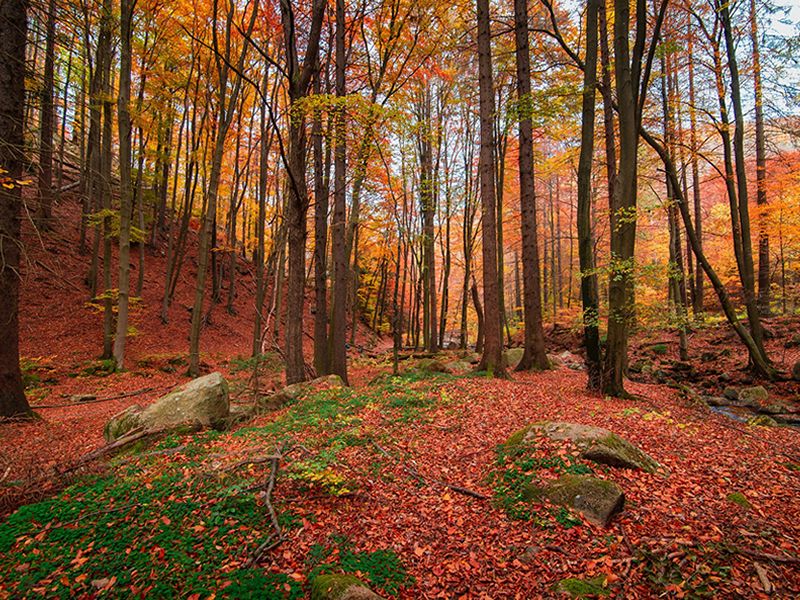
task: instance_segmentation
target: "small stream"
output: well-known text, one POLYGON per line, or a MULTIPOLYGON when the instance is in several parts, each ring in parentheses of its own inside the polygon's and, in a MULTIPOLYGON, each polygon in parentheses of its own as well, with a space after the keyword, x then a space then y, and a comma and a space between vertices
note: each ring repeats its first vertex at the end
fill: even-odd
MULTIPOLYGON (((752 418, 761 414, 744 406, 722 405, 720 406, 709 406, 711 411, 725 416, 735 421, 742 423, 746 423, 752 418)), ((791 420, 780 419, 790 415, 767 415, 777 420, 780 426, 790 427, 795 429, 800 430, 800 414, 793 414, 791 420)))

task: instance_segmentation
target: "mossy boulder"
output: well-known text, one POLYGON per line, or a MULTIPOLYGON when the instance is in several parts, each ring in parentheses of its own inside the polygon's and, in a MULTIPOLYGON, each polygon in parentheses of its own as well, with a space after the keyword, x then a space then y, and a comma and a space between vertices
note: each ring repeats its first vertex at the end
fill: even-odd
POLYGON ((113 416, 106 425, 104 429, 104 436, 107 442, 112 442, 129 432, 140 427, 142 424, 140 416, 141 412, 141 407, 137 406, 130 406, 121 412, 113 416))
POLYGON ((417 361, 416 365, 414 367, 416 370, 430 373, 449 373, 451 372, 448 366, 441 360, 434 358, 425 358, 417 361))
POLYGON ((747 425, 752 426, 769 427, 773 427, 778 426, 778 422, 773 418, 767 415, 758 415, 751 418, 747 421, 747 425))
POLYGON ((288 404, 293 403, 304 395, 326 389, 338 389, 344 387, 342 379, 337 375, 326 375, 309 381, 292 384, 285 387, 274 394, 262 396, 257 399, 256 411, 261 413, 277 410, 288 404))
POLYGON ((615 515, 623 510, 625 499, 624 494, 619 486, 613 482, 583 475, 564 474, 558 479, 543 486, 532 486, 529 491, 531 498, 546 498, 553 503, 575 510, 583 515, 592 523, 605 527, 615 515))
POLYGON ((757 409, 766 403, 769 397, 767 390, 762 386, 754 386, 740 389, 738 395, 738 400, 742 405, 757 409))
POLYGON ((650 473, 655 472, 660 465, 643 451, 615 433, 603 428, 568 422, 542 422, 530 425, 518 431, 507 440, 506 445, 511 446, 532 441, 539 435, 554 440, 570 441, 578 447, 582 458, 598 463, 620 468, 640 469, 650 473))
POLYGON ((319 575, 313 581, 311 587, 311 600, 381 600, 381 597, 376 594, 357 578, 351 575, 331 574, 326 575, 319 575))
POLYGON ((463 360, 455 360, 457 361, 452 361, 445 364, 448 373, 457 374, 461 374, 469 372, 472 368, 472 365, 470 363, 463 360))
POLYGON ((180 429, 188 425, 222 429, 227 426, 229 415, 229 397, 228 384, 221 374, 216 372, 193 380, 164 396, 145 408, 132 406, 111 418, 103 431, 107 442, 112 442, 134 429, 141 427, 147 430, 161 430, 166 431, 180 429))
POLYGON ((510 348, 504 351, 503 355, 505 366, 509 368, 514 368, 518 365, 522 358, 524 353, 524 349, 520 347, 516 347, 514 348, 510 348))

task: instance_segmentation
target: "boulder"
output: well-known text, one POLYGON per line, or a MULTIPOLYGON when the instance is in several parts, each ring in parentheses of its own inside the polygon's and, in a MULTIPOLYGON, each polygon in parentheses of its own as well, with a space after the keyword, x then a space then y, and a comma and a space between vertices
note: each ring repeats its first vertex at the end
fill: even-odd
POLYGON ((701 399, 704 403, 710 407, 715 407, 728 406, 732 403, 730 400, 724 397, 716 396, 702 396, 701 399))
POLYGON ((365 584, 355 577, 350 575, 330 574, 326 575, 319 575, 313 581, 311 587, 311 600, 381 600, 381 597, 376 594, 368 588, 365 584))
POLYGON ((449 368, 441 360, 433 358, 426 358, 418 360, 414 367, 416 370, 431 373, 450 373, 449 368))
POLYGON ((723 396, 729 400, 734 401, 739 401, 739 392, 736 388, 730 387, 726 387, 723 391, 723 396))
POLYGON ((268 412, 277 410, 288 404, 296 401, 306 394, 326 389, 338 389, 344 387, 342 379, 337 375, 327 375, 308 381, 289 385, 277 392, 271 395, 262 396, 257 399, 256 412, 268 412))
POLYGON ((778 425, 778 422, 773 418, 767 415, 758 415, 751 418, 747 421, 747 425, 752 426, 770 427, 774 427, 778 425))
POLYGON ((145 408, 134 406, 128 408, 111 418, 105 428, 104 433, 107 442, 112 442, 134 429, 139 427, 149 430, 173 430, 188 426, 212 427, 218 429, 224 428, 228 424, 229 407, 228 384, 220 373, 216 372, 193 380, 164 396, 145 408))
POLYGON ((738 395, 738 400, 742 405, 757 409, 761 407, 768 400, 769 395, 766 389, 762 386, 754 386, 740 389, 738 395))
POLYGON ((625 501, 624 492, 613 482, 583 475, 564 474, 558 479, 541 487, 535 487, 530 490, 531 496, 535 498, 545 497, 552 502, 575 510, 585 516, 592 523, 605 527, 615 515, 622 511, 625 501))
POLYGON ((472 365, 464 360, 455 360, 457 361, 452 361, 445 364, 448 373, 459 374, 467 373, 472 369, 472 365))
POLYGON ((516 347, 514 348, 510 348, 504 351, 503 356, 505 363, 506 367, 514 369, 519 363, 522 358, 524 353, 524 349, 520 347, 516 347))
POLYGON ((511 445, 532 441, 538 436, 543 436, 555 440, 566 440, 575 444, 581 452, 582 458, 614 467, 640 469, 650 473, 655 472, 659 466, 657 462, 643 451, 615 433, 603 428, 574 423, 562 422, 544 422, 531 425, 519 431, 510 437, 506 444, 511 445))

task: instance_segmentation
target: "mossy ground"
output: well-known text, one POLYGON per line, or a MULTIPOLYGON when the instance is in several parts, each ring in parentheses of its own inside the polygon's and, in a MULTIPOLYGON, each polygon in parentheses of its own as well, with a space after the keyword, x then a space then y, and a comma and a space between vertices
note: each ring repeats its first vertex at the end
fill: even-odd
MULTIPOLYGON (((388 379, 359 391, 347 388, 320 391, 301 399, 272 420, 227 433, 212 431, 190 437, 170 435, 149 452, 117 456, 105 475, 79 482, 53 498, 21 508, 0 525, 0 596, 70 598, 102 592, 107 598, 140 595, 163 598, 185 597, 195 594, 237 598, 301 598, 308 592, 303 579, 255 566, 245 567, 246 559, 271 531, 270 517, 257 484, 263 482, 263 470, 226 468, 244 457, 301 441, 308 452, 301 460, 287 461, 280 470, 281 485, 301 493, 345 494, 355 489, 338 464, 337 455, 346 448, 361 446, 371 451, 372 436, 357 414, 367 407, 378 406, 397 427, 420 417, 442 397, 439 386, 452 378, 441 374, 426 378, 416 374, 388 379), (218 457, 230 445, 243 450, 234 457, 218 457), (181 447, 181 451, 166 456, 156 452, 181 447)), ((307 575, 329 572, 365 572, 369 583, 391 595, 409 582, 399 558, 389 550, 358 552, 343 538, 336 538, 331 546, 317 549, 319 559, 306 564, 307 575)), ((301 526, 302 519, 278 496, 273 501, 285 532, 301 526)))

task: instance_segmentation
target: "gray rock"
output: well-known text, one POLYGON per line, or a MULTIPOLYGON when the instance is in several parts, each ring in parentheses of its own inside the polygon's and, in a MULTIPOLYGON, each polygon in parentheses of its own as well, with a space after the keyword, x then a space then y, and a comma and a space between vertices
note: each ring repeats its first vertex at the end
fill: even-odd
POLYGON ((624 493, 614 482, 603 480, 588 476, 567 474, 562 475, 559 479, 540 488, 534 488, 530 490, 531 496, 535 498, 544 496, 552 502, 578 511, 591 522, 601 526, 607 526, 613 517, 623 510, 625 500, 624 493))
POLYGON ((739 401, 739 392, 736 388, 730 387, 726 387, 723 391, 723 397, 733 401, 739 401))
POLYGON ((739 390, 738 399, 744 406, 748 406, 752 408, 758 408, 764 404, 768 399, 769 395, 766 389, 762 386, 754 386, 752 387, 746 387, 739 390))
POLYGON ((716 396, 702 396, 701 398, 704 403, 711 407, 729 406, 732 402, 730 400, 724 397, 716 396))
POLYGON ((296 401, 304 395, 324 389, 336 389, 344 387, 342 379, 337 375, 327 375, 308 381, 289 385, 274 394, 259 397, 256 402, 256 411, 261 413, 274 411, 279 409, 286 405, 296 401))
POLYGON ((555 440, 567 440, 575 444, 581 452, 581 457, 587 460, 615 467, 637 469, 652 473, 658 469, 659 465, 656 461, 640 449, 616 434, 603 428, 574 423, 562 422, 544 422, 530 425, 512 435, 505 445, 514 445, 535 440, 536 436, 543 436, 555 440))
POLYGON ((350 575, 329 574, 327 575, 319 575, 313 581, 311 587, 311 600, 381 600, 381 597, 370 590, 365 584, 355 577, 350 575))
POLYGON ((509 368, 515 368, 519 363, 522 358, 524 353, 524 349, 520 347, 515 348, 510 348, 506 350, 503 354, 505 365, 509 368))
POLYGON ((141 427, 147 430, 172 430, 187 426, 210 427, 220 429, 227 425, 229 414, 228 384, 221 374, 216 372, 193 380, 174 391, 169 393, 145 408, 134 406, 128 408, 112 418, 105 427, 104 434, 107 441, 112 442, 132 430, 141 427))

